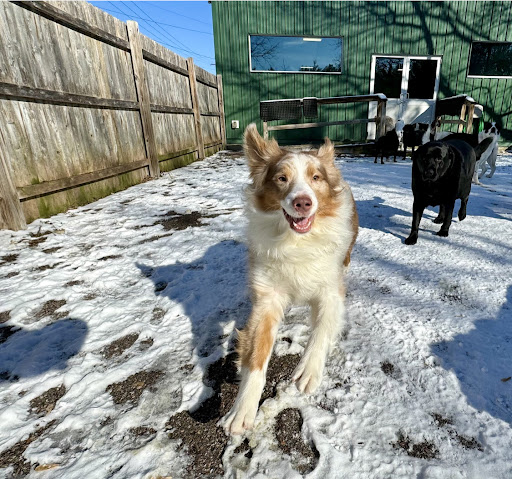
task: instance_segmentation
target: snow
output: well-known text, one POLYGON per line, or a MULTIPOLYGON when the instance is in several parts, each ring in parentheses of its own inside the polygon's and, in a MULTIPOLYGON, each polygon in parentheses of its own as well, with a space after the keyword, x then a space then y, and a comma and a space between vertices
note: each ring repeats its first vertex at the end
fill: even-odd
MULTIPOLYGON (((203 382, 204 369, 232 348, 234 328, 241 328, 249 313, 242 189, 249 179, 244 160, 224 152, 67 213, 35 221, 23 232, 0 231, 0 313, 10 311, 8 321, 0 325, 20 328, 0 345, 0 372, 9 371, 0 381, 0 454, 55 419, 55 425, 28 446, 23 456, 33 464, 54 465, 47 472, 30 471, 28 478, 115 478, 186 477, 187 454, 165 434, 165 424, 174 413, 192 409, 213 393, 203 382), (140 371, 164 371, 163 379, 143 392, 136 405, 114 403, 107 387, 140 371), (45 416, 30 413, 32 400, 63 383, 67 392, 45 416), (119 356, 106 359, 103 348, 131 333, 139 334, 137 341, 119 356), (139 443, 129 436, 128 429, 143 425, 157 430, 154 439, 139 443), (41 307, 50 300, 66 302, 46 315, 41 307), (40 234, 45 241, 29 245, 40 234), (7 255, 19 255, 15 260, 5 261, 7 255)), ((231 457, 241 438, 230 439, 223 458, 225 477, 301 477, 277 446, 273 431, 274 417, 286 407, 300 408, 304 420, 303 434, 320 451, 319 463, 308 478, 473 478, 504 479, 512 477, 512 379, 512 318, 512 156, 500 155, 493 179, 482 178, 483 186, 473 186, 465 221, 453 220, 448 239, 435 236, 434 209, 425 212, 416 246, 404 246, 411 222, 410 160, 379 165, 370 158, 340 158, 336 160, 355 195, 361 226, 348 275, 347 308, 350 331, 330 357, 322 386, 311 396, 302 396, 292 384, 281 384, 276 397, 267 399, 260 409, 255 429, 248 435, 254 454, 246 466, 231 457), (400 431, 414 443, 432 442, 439 452, 437 459, 417 458, 394 446, 400 431), (457 437, 475 438, 481 450, 462 447, 457 437), (451 419, 451 426, 439 426, 432 414, 451 419)), ((301 354, 307 340, 308 308, 294 307, 281 326, 274 354, 301 354)), ((0 469, 0 477, 10 477, 11 469, 0 469)))

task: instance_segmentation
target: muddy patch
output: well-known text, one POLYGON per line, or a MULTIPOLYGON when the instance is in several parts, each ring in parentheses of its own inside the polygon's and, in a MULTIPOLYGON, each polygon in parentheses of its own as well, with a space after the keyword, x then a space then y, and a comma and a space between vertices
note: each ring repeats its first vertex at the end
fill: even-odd
POLYGON ((137 405, 142 394, 146 389, 150 388, 156 384, 164 374, 163 371, 141 371, 120 382, 111 384, 106 388, 106 392, 109 392, 115 404, 130 404, 134 406, 137 405))
POLYGON ((106 261, 120 258, 123 256, 118 254, 119 255, 110 255, 99 258, 98 257, 98 261, 106 261))
POLYGON ((116 340, 107 346, 101 351, 101 355, 106 359, 110 359, 121 355, 135 343, 139 336, 139 333, 132 333, 116 340))
POLYGON ((43 416, 49 414, 55 408, 56 404, 66 393, 66 389, 64 385, 50 389, 44 393, 30 401, 30 408, 29 413, 37 415, 41 415, 43 416))
POLYGON ((34 318, 37 320, 41 319, 45 317, 50 316, 56 319, 61 319, 67 316, 68 312, 55 313, 57 310, 66 304, 66 300, 50 300, 43 304, 43 306, 35 313, 34 318))
POLYGON ((166 311, 160 308, 156 307, 157 308, 154 308, 152 313, 152 317, 150 321, 151 324, 159 324, 163 321, 162 320, 166 313, 166 311))
POLYGON ((277 393, 277 387, 280 382, 290 380, 293 372, 297 366, 300 360, 300 354, 293 354, 295 355, 273 356, 271 359, 268 366, 266 383, 261 397, 260 406, 266 399, 275 397, 277 393))
POLYGON ((150 337, 140 341, 139 346, 139 350, 144 351, 148 349, 153 346, 154 343, 154 339, 150 337))
POLYGON ((74 281, 70 281, 65 284, 64 283, 64 287, 71 287, 79 285, 84 284, 84 281, 82 280, 72 280, 74 281))
POLYGON ((15 276, 19 275, 19 272, 13 271, 15 272, 11 272, 6 275, 5 278, 8 279, 15 276))
POLYGON ((55 253, 55 252, 60 250, 62 248, 60 247, 51 247, 53 248, 48 248, 43 250, 43 253, 48 254, 50 254, 55 253))
POLYGON ((174 211, 169 211, 162 220, 157 221, 154 225, 158 224, 162 225, 164 230, 167 231, 171 230, 176 231, 180 231, 185 229, 189 227, 201 227, 207 225, 203 223, 199 220, 204 216, 199 212, 194 212, 182 214, 178 213, 174 211))
POLYGON ((284 453, 290 456, 291 464, 294 469, 304 475, 309 473, 314 470, 318 462, 320 455, 314 444, 306 442, 302 435, 302 431, 303 419, 299 410, 294 408, 286 408, 277 415, 274 431, 279 447, 284 453))
POLYGON ((452 438, 456 440, 464 449, 476 449, 480 451, 484 450, 483 446, 476 440, 476 438, 459 434, 456 430, 452 419, 444 417, 440 414, 436 413, 431 414, 438 428, 444 428, 452 438))
POLYGON ((10 318, 10 311, 2 311, 4 312, 0 312, 0 324, 7 322, 10 318))
POLYGON ((45 426, 38 429, 29 435, 27 439, 20 441, 6 450, 0 453, 0 469, 5 468, 12 467, 12 477, 21 477, 29 474, 32 468, 32 464, 24 458, 23 454, 31 443, 35 441, 39 438, 56 423, 55 419, 45 426))
POLYGON ((55 268, 59 265, 63 263, 59 262, 58 262, 51 265, 44 265, 34 268, 34 271, 42 272, 43 271, 50 270, 55 268))
MULTIPOLYGON (((221 427, 217 426, 218 420, 229 412, 235 400, 238 390, 237 382, 236 353, 231 353, 227 357, 220 359, 208 367, 203 378, 203 383, 213 389, 213 395, 207 399, 196 409, 192 411, 183 411, 171 417, 166 425, 169 438, 182 441, 177 448, 187 451, 190 461, 187 470, 191 477, 196 477, 223 474, 222 459, 228 440, 221 427), (199 436, 202 440, 198 441, 199 436)), ((276 396, 278 382, 289 379, 299 360, 299 355, 273 356, 268 366, 266 385, 263 392, 262 400, 276 396)), ((252 457, 252 452, 249 448, 243 452, 246 457, 252 457)), ((193 366, 186 365, 181 369, 192 370, 193 366)))
POLYGON ((181 441, 177 449, 187 451, 190 461, 186 469, 191 477, 197 477, 217 475, 223 475, 222 457, 227 444, 228 438, 223 431, 217 424, 219 418, 227 413, 233 404, 238 389, 235 384, 236 378, 235 354, 233 353, 224 358, 220 359, 208 367, 203 380, 205 384, 213 388, 215 394, 206 400, 194 411, 184 411, 172 416, 166 424, 166 428, 169 438, 181 441))
POLYGON ((19 256, 19 254, 10 254, 8 255, 7 255, 0 257, 0 266, 7 264, 14 263, 17 259, 19 256))
POLYGON ((434 443, 427 441, 423 441, 418 443, 414 443, 403 431, 399 431, 397 441, 390 444, 396 449, 401 449, 405 451, 409 456, 422 459, 434 459, 439 457, 439 451, 434 443))

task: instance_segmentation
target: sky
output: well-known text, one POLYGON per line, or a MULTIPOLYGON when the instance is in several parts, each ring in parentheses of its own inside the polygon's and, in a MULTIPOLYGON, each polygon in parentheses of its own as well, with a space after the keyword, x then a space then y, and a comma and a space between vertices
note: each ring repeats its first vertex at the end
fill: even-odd
POLYGON ((91 1, 90 3, 122 21, 133 20, 138 22, 140 32, 185 58, 192 56, 195 64, 212 73, 216 74, 211 6, 207 1, 91 1))

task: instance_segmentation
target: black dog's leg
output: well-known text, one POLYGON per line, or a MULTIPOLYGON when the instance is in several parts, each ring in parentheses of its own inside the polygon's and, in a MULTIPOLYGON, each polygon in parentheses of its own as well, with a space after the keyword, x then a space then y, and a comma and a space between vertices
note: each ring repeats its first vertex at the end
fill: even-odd
POLYGON ((454 202, 450 204, 446 204, 442 206, 444 206, 445 215, 443 223, 441 229, 435 234, 442 237, 447 237, 449 232, 450 225, 451 225, 454 206, 454 202))
POLYGON ((433 220, 434 223, 439 224, 443 223, 445 218, 446 213, 445 209, 445 205, 441 204, 440 207, 438 216, 433 220))
POLYGON ((464 220, 466 216, 466 211, 468 199, 468 197, 461 199, 461 206, 458 213, 458 217, 460 221, 464 220))
POLYGON ((381 164, 384 164, 383 155, 384 154, 382 151, 381 156, 381 164))
POLYGON ((378 153, 377 153, 375 157, 374 163, 377 163, 378 153))
POLYGON ((407 144, 404 143, 404 155, 403 160, 407 159, 406 158, 407 148, 407 144))
POLYGON ((412 245, 416 244, 418 236, 418 231, 421 218, 425 207, 422 203, 421 205, 415 201, 413 204, 413 218, 412 223, 411 232, 409 236, 405 241, 405 245, 412 245))

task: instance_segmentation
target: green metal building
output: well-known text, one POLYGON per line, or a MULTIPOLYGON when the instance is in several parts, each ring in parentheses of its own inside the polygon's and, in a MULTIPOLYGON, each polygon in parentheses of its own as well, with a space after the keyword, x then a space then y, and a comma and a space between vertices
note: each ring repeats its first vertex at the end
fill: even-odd
MULTIPOLYGON (((213 1, 212 5, 217 72, 223 76, 227 144, 241 144, 245 127, 255 121, 261 129, 259 102, 263 100, 312 97, 318 98, 375 93, 384 93, 388 98, 388 115, 409 123, 432 119, 435 100, 466 93, 483 106, 483 120, 496 122, 501 131, 503 145, 512 145, 512 1, 452 1, 438 2, 416 1, 213 1)), ((271 132, 281 143, 300 143, 319 140, 326 135, 336 141, 364 141, 372 135, 365 123, 299 130, 271 132)), ((319 122, 368 118, 375 114, 370 103, 326 105, 319 108, 319 122)))

